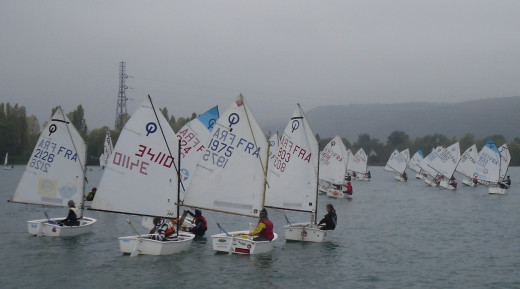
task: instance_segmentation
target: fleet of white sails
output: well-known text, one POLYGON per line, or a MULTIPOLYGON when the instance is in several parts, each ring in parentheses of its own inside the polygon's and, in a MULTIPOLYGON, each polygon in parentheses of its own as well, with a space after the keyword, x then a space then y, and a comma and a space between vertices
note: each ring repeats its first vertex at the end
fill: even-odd
MULTIPOLYGON (((220 116, 218 107, 214 107, 186 124, 175 134, 162 114, 157 112, 151 97, 146 98, 125 125, 114 148, 108 128, 106 133, 103 153, 100 157, 100 167, 105 170, 91 206, 93 210, 170 219, 179 218, 179 205, 235 215, 258 218, 261 210, 265 207, 277 210, 309 213, 309 221, 290 223, 284 227, 285 240, 320 242, 331 232, 321 230, 317 225, 318 191, 333 197, 344 197, 342 186, 356 174, 358 180, 370 180, 365 151, 361 147, 354 155, 348 150, 339 136, 335 136, 321 152, 314 133, 301 107, 298 105, 283 132, 273 134, 268 141, 243 96, 239 95, 220 116)), ((52 119, 43 130, 11 202, 65 207, 70 199, 79 207, 84 207, 86 144, 59 107, 52 119)), ((506 177, 511 157, 506 143, 498 149, 491 138, 479 153, 474 144, 461 155, 458 141, 448 147, 438 146, 425 157, 420 149, 411 157, 409 149, 393 150, 384 169, 393 173, 398 181, 407 181, 406 169, 413 171, 429 185, 456 190, 455 171, 463 175, 463 185, 474 186, 478 183, 489 185, 490 194, 504 194, 507 187, 503 183, 506 177)), ((120 251, 133 254, 167 255, 187 250, 194 238, 193 234, 176 229, 175 238, 157 241, 148 234, 138 234, 119 238, 120 251)), ((244 254, 256 254, 271 251, 278 236, 275 232, 272 241, 258 241, 249 235, 250 229, 229 231, 219 225, 222 232, 211 236, 213 249, 222 252, 244 254)), ((64 226, 59 224, 59 218, 28 221, 28 230, 30 234, 50 236, 69 236, 89 232, 96 220, 81 215, 79 226, 64 226)), ((3 160, 7 169, 8 153, 3 160)))

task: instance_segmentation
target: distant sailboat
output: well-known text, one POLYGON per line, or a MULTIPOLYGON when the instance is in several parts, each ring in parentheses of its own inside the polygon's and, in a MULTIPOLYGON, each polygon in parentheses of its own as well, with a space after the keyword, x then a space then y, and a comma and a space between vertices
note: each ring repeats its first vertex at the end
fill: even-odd
POLYGON ((461 157, 460 161, 456 169, 456 171, 463 175, 465 178, 461 181, 464 185, 473 187, 477 186, 476 178, 474 178, 474 175, 476 163, 478 156, 477 146, 474 143, 472 146, 465 150, 461 157))
POLYGON ((349 170, 356 173, 356 176, 358 180, 367 181, 371 178, 367 172, 367 156, 363 148, 360 148, 353 157, 354 158, 349 158, 348 169, 349 170))
POLYGON ((453 176, 456 168, 460 160, 460 146, 458 141, 450 146, 440 151, 435 159, 428 165, 435 170, 438 174, 441 179, 439 183, 439 186, 446 189, 456 189, 457 185, 453 176))
POLYGON ((113 144, 111 139, 110 130, 107 128, 105 136, 104 145, 104 150, 100 157, 99 156, 100 165, 101 169, 105 169, 106 166, 108 162, 108 160, 113 151, 113 144))
MULTIPOLYGON (((264 204, 266 185, 268 153, 268 143, 264 133, 256 121, 243 96, 239 96, 220 117, 214 127, 203 155, 199 160, 193 176, 194 180, 187 189, 184 200, 184 205, 214 211, 258 218, 264 204)), ((275 232, 272 241, 255 241, 249 234, 248 230, 228 232, 221 227, 223 233, 212 235, 213 250, 222 252, 242 254, 257 254, 271 251, 278 236, 275 232)))
POLYGON ((419 165, 423 159, 423 154, 421 149, 419 149, 412 157, 408 163, 407 168, 408 168, 417 173, 416 176, 417 179, 422 179, 423 177, 423 175, 421 173, 421 168, 419 165))
POLYGON ((339 136, 335 136, 325 147, 320 154, 320 161, 319 179, 321 183, 319 186, 319 191, 328 195, 328 196, 341 198, 344 197, 341 187, 338 189, 333 186, 341 186, 345 181, 346 169, 348 162, 348 152, 342 140, 339 136))
POLYGON ((8 165, 8 153, 5 154, 4 163, 4 170, 10 170, 14 168, 12 165, 8 165))
POLYGON ((422 172, 432 177, 430 180, 427 176, 423 177, 423 181, 428 185, 434 187, 438 185, 435 180, 438 174, 438 172, 433 169, 430 165, 444 149, 444 147, 440 146, 439 146, 434 149, 419 163, 419 167, 420 167, 422 172))
POLYGON ((93 224, 98 220, 82 216, 84 195, 87 146, 80 135, 63 112, 59 106, 51 120, 42 131, 16 190, 10 202, 47 206, 68 207, 68 202, 72 200, 78 209, 79 226, 63 226, 58 223, 65 218, 50 218, 28 221, 28 231, 30 235, 47 236, 74 236, 90 232, 93 224))
POLYGON ((490 185, 488 190, 490 194, 505 194, 507 189, 499 187, 500 176, 501 160, 501 156, 499 151, 493 140, 494 139, 489 139, 486 144, 479 153, 474 174, 477 176, 479 182, 481 183, 490 185))
MULTIPOLYGON (((178 163, 180 159, 178 155, 179 151, 178 139, 163 115, 155 109, 152 99, 148 96, 141 104, 124 126, 113 152, 109 159, 91 207, 95 210, 145 216, 155 216, 167 219, 176 218, 179 210, 178 205, 180 190, 178 163)), ((119 238, 120 252, 129 253, 133 256, 138 254, 149 255, 166 255, 188 250, 195 235, 187 232, 180 232, 177 227, 175 238, 168 240, 154 240, 151 234, 140 234, 136 231, 136 235, 119 238)))
POLYGON ((405 156, 396 149, 395 149, 389 158, 384 169, 397 174, 393 177, 398 181, 404 182, 408 180, 407 179, 405 172, 407 165, 407 160, 405 156))
POLYGON ((498 148, 501 157, 500 168, 500 176, 499 180, 503 182, 506 178, 509 166, 511 160, 511 156, 506 142, 503 145, 498 148))

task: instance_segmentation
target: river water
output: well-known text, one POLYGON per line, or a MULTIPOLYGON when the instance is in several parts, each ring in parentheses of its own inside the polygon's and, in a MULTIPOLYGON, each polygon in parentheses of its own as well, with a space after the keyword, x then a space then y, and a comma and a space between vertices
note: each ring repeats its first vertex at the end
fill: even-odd
MULTIPOLYGON (((250 256, 217 254, 212 250, 210 239, 195 240, 189 251, 167 256, 146 256, 130 257, 119 252, 118 237, 134 234, 125 221, 129 217, 135 225, 140 223, 140 217, 86 210, 85 215, 99 219, 91 234, 67 238, 34 237, 27 234, 26 220, 44 218, 42 206, 8 203, 24 170, 24 166, 15 166, 14 171, 0 170, 1 247, 3 252, 0 261, 0 288, 244 288, 520 288, 520 167, 510 168, 513 185, 506 196, 488 195, 486 186, 471 188, 462 186, 455 192, 428 187, 421 181, 412 178, 406 183, 395 182, 391 174, 378 167, 371 167, 373 179, 369 182, 353 181, 354 200, 332 199, 319 195, 319 218, 325 214, 325 204, 334 204, 338 214, 338 226, 328 242, 314 243, 285 242, 282 228, 286 223, 283 212, 267 210, 280 236, 273 251, 267 254, 250 256)), ((254 219, 204 211, 209 224, 207 236, 218 233, 217 221, 228 231, 246 229, 254 219)), ((95 167, 88 174, 87 190, 98 184, 102 171, 95 167)), ((67 208, 45 208, 51 217, 65 217, 67 208)), ((289 220, 295 222, 310 220, 306 214, 286 212, 289 220)), ((146 229, 138 227, 144 234, 146 229)))

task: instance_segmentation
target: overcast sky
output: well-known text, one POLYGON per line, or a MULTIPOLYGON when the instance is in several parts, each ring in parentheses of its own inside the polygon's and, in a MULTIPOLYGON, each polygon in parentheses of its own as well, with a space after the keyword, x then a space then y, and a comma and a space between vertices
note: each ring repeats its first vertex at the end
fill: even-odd
POLYGON ((491 0, 487 1, 472 0, 290 1, 105 1, 47 1, 1 0, 0 5, 0 101, 25 105, 29 114, 35 114, 42 123, 50 117, 51 108, 60 104, 68 113, 82 103, 86 111, 87 122, 90 129, 107 125, 113 128, 118 91, 119 61, 126 61, 128 75, 133 76, 127 80, 128 112, 132 112, 149 93, 160 107, 166 106, 175 116, 190 116, 192 112, 201 113, 218 104, 223 111, 241 92, 260 122, 275 118, 288 118, 299 102, 305 111, 321 105, 341 104, 394 103, 415 101, 450 102, 520 95, 520 1, 491 0))

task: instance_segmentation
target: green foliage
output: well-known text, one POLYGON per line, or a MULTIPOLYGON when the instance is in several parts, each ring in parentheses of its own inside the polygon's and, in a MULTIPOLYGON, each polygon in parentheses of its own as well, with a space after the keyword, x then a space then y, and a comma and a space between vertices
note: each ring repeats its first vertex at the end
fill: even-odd
POLYGON ((78 131, 82 137, 86 140, 87 136, 87 128, 84 109, 83 109, 82 105, 78 105, 78 107, 73 111, 67 114, 67 116, 74 126, 78 131))

